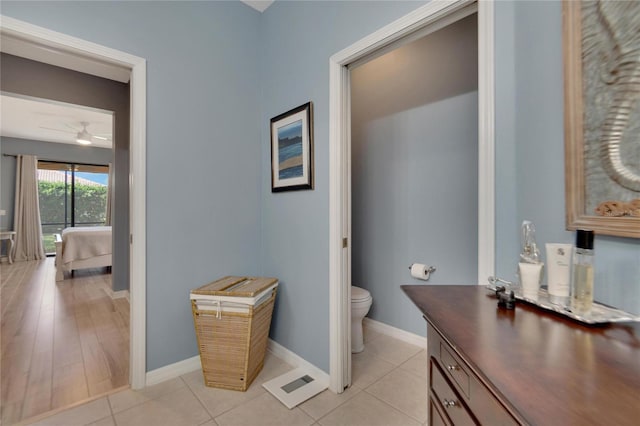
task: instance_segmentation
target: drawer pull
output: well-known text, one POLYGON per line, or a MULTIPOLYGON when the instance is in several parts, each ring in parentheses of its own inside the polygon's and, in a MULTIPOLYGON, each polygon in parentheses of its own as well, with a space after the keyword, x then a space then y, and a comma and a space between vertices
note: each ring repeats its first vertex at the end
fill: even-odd
POLYGON ((447 370, 453 372, 451 371, 456 371, 460 370, 460 366, 458 365, 447 365, 447 370))
POLYGON ((452 400, 444 399, 442 403, 445 408, 447 408, 454 407, 459 405, 457 401, 456 400, 452 400))

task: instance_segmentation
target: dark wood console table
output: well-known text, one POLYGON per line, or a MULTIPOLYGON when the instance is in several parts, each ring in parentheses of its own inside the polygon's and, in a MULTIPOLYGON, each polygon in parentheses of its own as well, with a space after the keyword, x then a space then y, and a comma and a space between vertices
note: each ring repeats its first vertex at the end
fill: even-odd
POLYGON ((595 326, 588 326, 519 301, 515 310, 498 309, 496 298, 483 286, 422 286, 402 286, 403 290, 420 310, 428 323, 430 424, 488 424, 581 425, 640 425, 640 323, 620 323, 595 326))

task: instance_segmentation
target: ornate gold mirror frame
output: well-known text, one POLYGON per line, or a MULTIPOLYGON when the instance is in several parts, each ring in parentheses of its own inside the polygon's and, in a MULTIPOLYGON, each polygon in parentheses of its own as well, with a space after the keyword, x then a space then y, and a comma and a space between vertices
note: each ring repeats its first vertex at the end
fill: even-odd
POLYGON ((566 225, 568 230, 591 229, 600 234, 640 238, 640 2, 604 1, 563 1, 565 125, 565 153, 566 225))

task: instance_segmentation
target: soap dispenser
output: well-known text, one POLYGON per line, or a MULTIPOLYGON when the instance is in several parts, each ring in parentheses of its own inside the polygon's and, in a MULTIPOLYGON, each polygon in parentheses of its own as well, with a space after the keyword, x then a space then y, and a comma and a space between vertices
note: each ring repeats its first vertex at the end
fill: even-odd
POLYGON ((594 253, 593 249, 594 235, 593 231, 589 230, 578 230, 576 236, 576 249, 574 253, 573 260, 571 295, 571 308, 574 313, 587 313, 591 310, 593 302, 594 280, 594 253))
POLYGON ((537 302, 539 294, 540 284, 542 276, 542 269, 544 264, 540 260, 540 254, 535 239, 535 227, 531 221, 525 220, 522 224, 522 249, 518 266, 518 271, 523 297, 532 301, 537 302))
POLYGON ((533 223, 528 220, 524 220, 521 227, 522 235, 521 233, 522 250, 520 257, 520 262, 529 263, 539 263, 539 250, 538 250, 535 238, 535 227, 533 223))

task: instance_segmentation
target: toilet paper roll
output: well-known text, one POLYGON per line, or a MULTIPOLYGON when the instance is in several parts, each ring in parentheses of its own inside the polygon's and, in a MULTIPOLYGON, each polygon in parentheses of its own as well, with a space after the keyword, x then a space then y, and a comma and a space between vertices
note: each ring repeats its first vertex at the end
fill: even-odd
POLYGON ((415 263, 411 265, 411 277, 423 280, 427 280, 429 277, 428 278, 429 273, 429 269, 425 264, 415 263))

